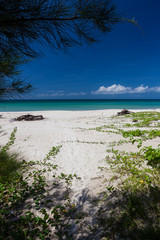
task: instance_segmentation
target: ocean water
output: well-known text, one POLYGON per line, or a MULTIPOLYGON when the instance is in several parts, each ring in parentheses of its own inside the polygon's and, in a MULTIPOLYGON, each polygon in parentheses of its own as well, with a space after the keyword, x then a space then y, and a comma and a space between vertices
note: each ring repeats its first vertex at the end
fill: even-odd
POLYGON ((0 104, 0 111, 3 112, 24 111, 42 111, 55 110, 76 111, 93 110, 114 109, 153 109, 160 108, 160 99, 158 100, 119 100, 115 99, 117 100, 23 100, 1 101, 0 104))

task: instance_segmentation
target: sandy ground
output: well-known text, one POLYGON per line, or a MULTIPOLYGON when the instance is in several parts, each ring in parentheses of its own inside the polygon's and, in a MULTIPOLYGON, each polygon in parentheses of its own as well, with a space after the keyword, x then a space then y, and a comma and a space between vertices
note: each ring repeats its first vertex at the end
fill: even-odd
POLYGON ((81 182, 79 192, 81 191, 89 185, 91 178, 97 177, 99 172, 98 166, 103 166, 107 147, 110 141, 119 140, 123 137, 112 134, 106 134, 88 129, 93 128, 106 124, 111 124, 113 120, 107 118, 116 114, 117 110, 108 110, 106 111, 83 111, 85 112, 66 111, 30 112, 29 114, 37 115, 42 114, 46 118, 42 121, 35 121, 31 122, 21 121, 23 122, 13 121, 13 119, 23 114, 28 114, 26 113, 3 113, 3 117, 0 121, 0 125, 2 129, 0 144, 3 145, 8 142, 11 133, 16 126, 17 128, 16 139, 15 143, 11 148, 11 150, 18 151, 25 160, 30 161, 42 160, 53 146, 57 146, 62 145, 60 152, 54 160, 56 164, 58 164, 60 171, 66 174, 74 173, 81 177, 81 182))
MULTIPOLYGON (((105 159, 107 154, 106 151, 110 142, 125 139, 120 135, 100 132, 90 129, 104 125, 115 124, 116 120, 109 117, 115 116, 119 110, 99 110, 97 111, 53 111, 33 112, 29 112, 29 114, 37 115, 42 114, 46 118, 42 121, 34 121, 30 122, 22 121, 23 122, 13 121, 13 119, 23 114, 27 114, 27 112, 14 112, 2 113, 3 117, 0 121, 0 125, 2 130, 0 141, 1 146, 7 143, 11 133, 16 126, 17 128, 16 139, 15 143, 11 148, 11 150, 16 151, 27 161, 35 161, 43 159, 53 146, 58 146, 62 145, 60 152, 54 160, 56 164, 58 164, 60 171, 66 174, 74 173, 81 177, 81 183, 77 190, 79 194, 84 188, 86 189, 90 184, 92 179, 97 178, 100 173, 98 167, 106 166, 105 159)), ((128 150, 133 151, 137 149, 136 145, 128 144, 123 144, 123 145, 115 147, 120 150, 128 150)), ((152 145, 157 145, 156 140, 152 141, 152 145)), ((150 141, 145 144, 150 146, 150 141)))
MULTIPOLYGON (((15 144, 11 147, 11 151, 19 152, 21 156, 27 161, 43 160, 53 146, 62 146, 57 156, 53 159, 53 163, 59 166, 58 171, 67 174, 77 174, 78 177, 82 177, 80 181, 73 181, 72 190, 73 192, 72 197, 74 202, 81 201, 86 192, 94 195, 103 190, 104 187, 102 179, 109 179, 112 173, 108 170, 104 177, 102 170, 100 171, 99 167, 106 167, 105 157, 107 156, 106 150, 110 148, 109 143, 114 141, 118 141, 124 139, 121 135, 110 133, 99 132, 91 129, 104 125, 116 124, 116 120, 109 117, 115 116, 119 110, 100 110, 96 111, 53 111, 33 112, 29 112, 29 114, 37 115, 42 114, 45 119, 41 121, 25 122, 27 121, 17 122, 12 119, 28 112, 16 112, 0 113, 4 116, 0 120, 1 131, 0 145, 7 143, 11 133, 16 126, 17 128, 15 144)), ((124 150, 137 151, 136 144, 124 144, 116 147, 117 149, 124 150)), ((152 141, 152 146, 156 147, 158 145, 158 141, 156 139, 152 141)), ((151 145, 151 141, 146 141, 145 145, 151 145)), ((85 209, 87 205, 87 201, 84 207, 85 209)))

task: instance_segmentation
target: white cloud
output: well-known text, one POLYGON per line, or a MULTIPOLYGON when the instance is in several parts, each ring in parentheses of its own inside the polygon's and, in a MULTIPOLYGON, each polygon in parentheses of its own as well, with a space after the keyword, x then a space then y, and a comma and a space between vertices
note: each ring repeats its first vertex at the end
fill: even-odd
POLYGON ((130 88, 122 86, 123 85, 117 84, 119 85, 114 84, 114 85, 107 87, 102 86, 95 92, 91 92, 94 94, 121 94, 126 92, 130 90, 130 88))
POLYGON ((113 94, 111 95, 116 94, 127 94, 125 93, 131 94, 138 93, 155 92, 160 92, 160 87, 154 87, 150 88, 147 86, 145 86, 141 85, 135 88, 130 87, 126 87, 119 84, 118 85, 114 84, 108 87, 101 86, 98 90, 94 92, 93 90, 92 94, 97 95, 104 95, 113 94))
POLYGON ((160 87, 152 87, 151 90, 153 92, 158 92, 159 94, 160 90, 160 87))
POLYGON ((58 92, 56 92, 49 95, 53 97, 58 96, 64 96, 65 95, 64 92, 60 92, 62 91, 58 92))
POLYGON ((56 91, 50 90, 46 90, 46 92, 52 94, 56 94, 54 93, 59 94, 64 93, 64 91, 56 91))
POLYGON ((68 93, 67 96, 76 96, 80 95, 83 96, 87 94, 83 92, 76 93, 78 92, 73 92, 75 93, 68 93))
POLYGON ((148 88, 149 90, 148 86, 145 87, 142 85, 138 87, 133 89, 133 93, 142 93, 147 92, 148 88))
POLYGON ((54 91, 47 91, 47 93, 38 94, 37 96, 40 97, 53 97, 60 96, 64 96, 64 91, 56 91, 58 92, 54 91))
POLYGON ((54 91, 49 90, 49 92, 47 89, 46 93, 42 93, 37 95, 37 97, 53 97, 68 96, 84 96, 87 94, 84 92, 75 92, 71 93, 73 92, 69 93, 65 93, 64 91, 56 91, 58 92, 54 91))

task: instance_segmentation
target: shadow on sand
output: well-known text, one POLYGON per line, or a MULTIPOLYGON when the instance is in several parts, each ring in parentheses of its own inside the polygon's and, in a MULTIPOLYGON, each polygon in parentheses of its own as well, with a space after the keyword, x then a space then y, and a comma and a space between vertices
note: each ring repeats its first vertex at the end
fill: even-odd
POLYGON ((116 190, 109 192, 105 191, 94 196, 90 194, 88 189, 84 189, 79 196, 76 202, 72 201, 72 195, 73 193, 69 184, 64 179, 58 180, 56 178, 54 182, 49 182, 48 186, 44 189, 40 189, 32 195, 31 192, 26 193, 21 201, 21 204, 15 205, 14 211, 12 208, 12 216, 6 216, 5 221, 1 221, 1 232, 6 233, 5 239, 11 239, 8 237, 12 236, 12 239, 16 239, 16 236, 21 236, 21 239, 62 239, 88 240, 93 239, 97 240, 104 239, 142 239, 149 240, 160 239, 160 189, 157 187, 151 187, 147 191, 135 192, 131 192, 116 190), (22 230, 28 231, 28 228, 36 233, 35 229, 40 227, 43 230, 50 230, 50 233, 44 238, 37 237, 29 238, 23 234, 21 235, 16 235, 16 231, 19 231, 19 226, 21 225, 22 230), (28 221, 20 218, 28 210, 40 218, 33 218, 29 212, 28 215, 28 221), (39 219, 45 219, 44 222, 39 219))

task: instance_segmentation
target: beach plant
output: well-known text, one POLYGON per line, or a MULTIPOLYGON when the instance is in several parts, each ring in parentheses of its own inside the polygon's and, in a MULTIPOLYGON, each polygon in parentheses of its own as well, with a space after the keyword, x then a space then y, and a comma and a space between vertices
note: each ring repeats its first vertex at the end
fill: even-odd
MULTIPOLYGON (((133 239, 159 239, 160 227, 159 217, 160 211, 160 203, 159 199, 160 189, 160 174, 159 167, 160 151, 159 147, 155 149, 151 147, 144 147, 137 152, 132 152, 120 151, 112 149, 108 150, 111 153, 106 158, 107 165, 110 164, 110 169, 113 171, 114 175, 111 179, 106 182, 107 186, 106 188, 107 194, 105 197, 103 208, 100 208, 98 214, 99 222, 100 226, 106 226, 102 229, 106 232, 102 236, 110 238, 117 235, 120 239, 124 239, 128 238, 133 239), (118 178, 122 181, 118 181, 118 186, 115 185, 118 178)), ((106 171, 105 168, 102 170, 106 171)))
POLYGON ((21 165, 20 161, 18 161, 18 154, 14 153, 9 153, 7 150, 14 144, 15 138, 16 140, 15 134, 17 130, 17 128, 14 128, 13 132, 11 134, 10 138, 8 142, 5 146, 1 147, 0 152, 0 182, 10 182, 15 173, 14 172, 19 169, 21 165))
POLYGON ((145 159, 148 161, 148 165, 150 165, 157 168, 160 168, 160 147, 159 147, 155 149, 151 146, 147 147, 144 147, 141 151, 144 155, 145 159))
POLYGON ((124 119, 128 119, 127 118, 132 120, 132 125, 131 123, 127 123, 122 126, 125 127, 160 127, 160 122, 159 124, 160 118, 160 112, 152 111, 144 111, 142 112, 137 112, 125 115, 120 117, 115 116, 112 118, 120 119, 120 120, 124 119))
POLYGON ((140 139, 134 139, 133 138, 132 143, 133 145, 136 141, 138 143, 137 146, 139 149, 142 145, 143 141, 140 137, 140 139))
POLYGON ((76 206, 72 202, 70 197, 71 185, 74 178, 78 180, 78 176, 75 174, 71 174, 67 175, 62 172, 59 176, 56 173, 58 166, 52 162, 61 147, 61 146, 53 147, 42 161, 31 161, 27 162, 18 160, 16 154, 13 156, 8 153, 9 147, 14 143, 16 130, 9 140, 8 144, 1 148, 0 157, 0 164, 8 169, 9 174, 4 177, 5 173, 4 168, 1 168, 0 175, 0 239, 44 239, 71 239, 71 234, 69 234, 70 225, 70 221, 73 217, 73 212, 75 212, 76 206), (57 192, 59 187, 63 184, 64 186, 61 196, 61 200, 59 203, 55 196, 54 198, 49 197, 49 186, 46 177, 48 174, 52 174, 52 183, 54 191, 57 192), (53 234, 51 229, 55 229, 53 234))
POLYGON ((4 151, 0 150, 0 182, 6 183, 4 182, 10 182, 12 181, 12 177, 14 176, 16 171, 21 167, 21 162, 18 161, 18 154, 12 153, 13 154, 6 152, 8 151, 4 151))
POLYGON ((111 146, 120 145, 124 143, 129 143, 130 141, 133 145, 136 142, 138 142, 138 146, 141 147, 142 145, 142 141, 146 141, 148 139, 152 139, 158 137, 160 137, 160 131, 159 129, 143 130, 139 129, 129 130, 125 130, 121 128, 114 127, 114 130, 109 130, 109 127, 105 125, 99 127, 88 129, 90 130, 94 130, 105 133, 110 133, 122 135, 125 138, 129 138, 129 140, 121 140, 117 142, 115 141, 109 144, 109 146, 111 146))
MULTIPOLYGON (((103 192, 99 192, 96 196, 90 196, 87 192, 87 197, 93 204, 98 209, 92 220, 93 220, 93 225, 84 220, 92 217, 82 210, 81 203, 75 203, 72 199, 72 182, 81 180, 75 173, 61 173, 55 158, 62 146, 53 146, 44 159, 37 161, 17 161, 18 164, 8 180, 4 181, 0 177, 0 239, 75 239, 75 235, 72 235, 72 230, 77 228, 76 233, 84 224, 88 235, 92 239, 142 239, 155 240, 159 239, 160 229, 160 223, 159 219, 160 213, 160 202, 159 198, 160 190, 160 170, 159 166, 160 152, 160 148, 146 147, 142 147, 142 141, 145 139, 138 130, 137 132, 121 141, 120 144, 131 142, 133 145, 136 141, 140 145, 136 152, 129 152, 116 150, 112 147, 107 150, 109 154, 106 158, 107 167, 99 167, 99 171, 103 172, 103 177, 99 178, 103 183, 105 187, 103 192), (110 170, 110 179, 105 178, 105 172, 110 170), (48 182, 48 176, 50 176, 50 180, 48 182), (132 136, 138 134, 141 136, 132 136)), ((150 134, 151 139, 157 136, 157 132, 149 130, 143 134, 147 139, 150 134)), ((7 154, 11 145, 5 145, 9 147, 4 148, 2 152, 7 154)), ((15 139, 15 135, 12 135, 12 139, 15 139)), ((120 130, 117 134, 122 134, 120 130)))
POLYGON ((16 138, 15 135, 17 131, 17 127, 15 127, 10 136, 9 140, 6 145, 1 148, 1 151, 4 151, 9 150, 10 146, 12 146, 14 143, 16 138))
POLYGON ((124 138, 130 138, 130 139, 134 137, 140 137, 145 136, 146 132, 145 130, 135 129, 137 130, 132 130, 128 131, 120 130, 121 133, 124 138))
POLYGON ((102 142, 90 141, 82 141, 78 140, 75 142, 80 143, 93 144, 100 144, 104 145, 106 143, 104 142, 100 141, 102 142))
POLYGON ((119 133, 122 134, 122 135, 124 138, 128 138, 133 139, 134 137, 138 137, 144 139, 142 140, 152 139, 158 137, 160 137, 160 131, 159 129, 145 130, 135 129, 137 130, 130 130, 126 131, 126 130, 119 129, 119 133))
POLYGON ((112 133, 116 134, 120 134, 119 131, 120 130, 116 127, 111 127, 110 129, 110 126, 104 125, 102 126, 101 126, 94 128, 89 128, 89 130, 95 130, 99 132, 112 133))
MULTIPOLYGON (((117 134, 121 134, 124 138, 128 138, 127 142, 138 143, 137 148, 138 146, 137 152, 129 152, 112 149, 119 144, 115 141, 108 146, 113 148, 106 150, 110 154, 106 157, 107 167, 101 168, 101 171, 108 171, 108 169, 113 172, 113 176, 109 179, 106 180, 106 193, 104 192, 99 195, 100 200, 99 201, 103 203, 98 212, 99 226, 105 233, 101 235, 107 239, 114 239, 118 238, 123 239, 153 239, 158 240, 160 235, 160 223, 159 219, 160 211, 160 203, 159 199, 160 189, 160 150, 159 145, 156 149, 151 146, 141 147, 145 140, 159 137, 159 129, 150 129, 150 128, 159 126, 160 113, 154 112, 149 112, 143 113, 143 112, 120 117, 115 117, 119 122, 117 125, 117 134), (131 118, 135 123, 131 124, 129 123, 121 126, 121 121, 126 118, 131 118), (135 127, 149 127, 149 129, 135 129, 135 127), (134 127, 134 130, 123 129, 134 127)), ((104 132, 109 130, 103 127, 96 130, 104 132)))
MULTIPOLYGON (((150 127, 152 123, 154 123, 160 120, 160 112, 152 111, 145 111, 143 112, 131 113, 132 120, 135 121, 139 121, 132 126, 141 127, 150 127)), ((156 126, 160 126, 160 124, 156 124, 156 126)))
POLYGON ((44 160, 45 161, 50 159, 50 157, 55 157, 58 153, 60 149, 62 146, 63 145, 59 146, 53 147, 52 148, 46 156, 44 160))

